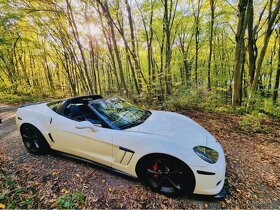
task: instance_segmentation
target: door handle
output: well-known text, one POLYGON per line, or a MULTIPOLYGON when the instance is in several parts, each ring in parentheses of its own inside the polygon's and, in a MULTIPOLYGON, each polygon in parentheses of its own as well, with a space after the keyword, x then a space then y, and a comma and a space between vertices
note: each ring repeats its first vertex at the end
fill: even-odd
POLYGON ((93 132, 97 132, 98 130, 99 129, 94 126, 88 126, 78 125, 74 127, 76 127, 76 129, 89 129, 93 131, 93 132))

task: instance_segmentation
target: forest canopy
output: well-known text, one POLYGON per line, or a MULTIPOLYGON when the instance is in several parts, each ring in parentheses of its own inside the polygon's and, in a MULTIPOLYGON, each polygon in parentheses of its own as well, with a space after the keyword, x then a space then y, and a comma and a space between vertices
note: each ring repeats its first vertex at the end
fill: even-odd
POLYGON ((121 0, 0 0, 0 98, 9 95, 52 97, 65 97, 91 93, 107 95, 115 94, 151 103, 169 102, 179 106, 204 103, 210 103, 214 106, 228 105, 261 108, 280 112, 278 105, 278 98, 280 70, 280 29, 279 16, 280 0, 266 0, 260 1, 244 0, 121 0))

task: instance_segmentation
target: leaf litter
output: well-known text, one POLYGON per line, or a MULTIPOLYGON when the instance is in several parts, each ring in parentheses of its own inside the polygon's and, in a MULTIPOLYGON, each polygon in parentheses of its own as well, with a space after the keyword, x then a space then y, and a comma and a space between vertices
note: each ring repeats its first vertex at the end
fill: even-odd
POLYGON ((279 131, 280 122, 274 119, 267 119, 260 123, 265 129, 265 133, 259 132, 245 131, 240 126, 240 116, 224 113, 209 113, 202 111, 192 110, 180 111, 184 115, 188 116, 200 124, 213 134, 222 145, 225 152, 227 164, 227 180, 230 194, 224 199, 220 200, 209 196, 202 196, 192 195, 176 198, 170 198, 153 192, 138 180, 114 173, 93 165, 54 154, 43 156, 35 156, 30 154, 25 150, 15 123, 14 116, 16 108, 11 106, 0 107, 5 116, 0 127, 0 201, 0 208, 8 208, 11 196, 20 202, 18 208, 58 208, 57 203, 61 196, 69 196, 80 191, 85 197, 85 202, 77 203, 77 208, 185 208, 280 208, 280 135, 279 131), (9 198, 2 196, 9 195, 9 198))

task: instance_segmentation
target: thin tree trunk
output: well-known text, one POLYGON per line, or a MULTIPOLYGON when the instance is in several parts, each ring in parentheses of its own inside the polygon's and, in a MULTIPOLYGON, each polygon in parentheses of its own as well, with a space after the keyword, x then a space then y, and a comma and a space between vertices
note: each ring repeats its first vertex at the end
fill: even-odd
POLYGON ((200 18, 201 4, 201 0, 198 0, 197 4, 197 8, 195 11, 195 6, 194 4, 192 5, 193 13, 195 24, 195 70, 194 68, 195 74, 195 81, 196 87, 198 84, 198 62, 199 44, 200 39, 199 41, 200 31, 199 33, 200 27, 200 18))
POLYGON ((210 0, 211 15, 210 26, 210 32, 209 49, 209 54, 208 65, 208 69, 207 82, 208 80, 207 86, 209 92, 211 89, 211 66, 213 46, 213 36, 214 26, 215 10, 215 0, 210 0))
POLYGON ((111 36, 113 44, 113 46, 116 57, 119 70, 121 83, 121 87, 125 92, 125 93, 128 97, 129 93, 125 80, 124 75, 121 58, 117 43, 116 38, 114 26, 111 18, 110 17, 110 13, 107 1, 104 4, 100 1, 97 2, 102 6, 102 8, 103 10, 106 15, 109 27, 110 27, 111 36))
POLYGON ((139 59, 136 52, 137 51, 135 42, 136 43, 134 31, 133 18, 132 20, 131 8, 128 2, 128 0, 125 0, 126 7, 128 15, 130 31, 130 35, 132 46, 132 56, 134 57, 136 70, 138 82, 138 95, 139 93, 139 96, 142 91, 141 71, 141 69, 139 59))
POLYGON ((263 45, 257 62, 256 71, 254 77, 254 79, 250 88, 250 91, 248 100, 247 104, 247 108, 251 108, 253 104, 255 92, 256 90, 257 84, 260 74, 262 65, 264 58, 268 45, 270 38, 274 28, 273 28, 277 15, 279 15, 280 4, 280 0, 278 0, 274 10, 271 14, 268 20, 268 24, 267 27, 265 34, 263 45))
POLYGON ((246 17, 246 10, 248 2, 247 0, 239 0, 238 9, 239 14, 238 15, 238 23, 236 35, 235 59, 234 70, 233 80, 232 99, 232 106, 236 106, 238 105, 240 106, 242 101, 241 94, 241 89, 242 77, 241 73, 242 65, 244 61, 244 53, 245 49, 244 42, 244 38, 246 27, 246 22, 247 24, 246 17))
POLYGON ((278 43, 278 66, 275 80, 274 89, 272 97, 273 104, 276 104, 277 102, 279 87, 280 71, 280 30, 279 28, 278 38, 279 42, 278 43))
POLYGON ((85 56, 79 36, 76 23, 74 17, 71 4, 70 4, 69 0, 66 0, 68 10, 69 14, 69 22, 71 27, 76 41, 80 52, 81 54, 82 59, 84 67, 85 74, 87 79, 88 89, 91 92, 89 93, 93 93, 93 87, 91 79, 89 75, 89 71, 85 56))
POLYGON ((97 10, 101 21, 102 31, 103 34, 105 38, 107 47, 109 52, 110 58, 112 63, 112 67, 111 69, 115 76, 118 90, 121 92, 121 88, 117 72, 116 61, 115 62, 114 51, 112 45, 112 40, 110 36, 108 35, 104 24, 102 15, 100 9, 99 11, 99 7, 97 7, 97 10))

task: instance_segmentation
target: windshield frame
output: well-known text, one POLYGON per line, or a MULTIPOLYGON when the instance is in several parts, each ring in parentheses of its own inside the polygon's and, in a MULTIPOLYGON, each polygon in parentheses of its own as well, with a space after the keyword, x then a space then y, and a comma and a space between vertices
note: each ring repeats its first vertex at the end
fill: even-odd
POLYGON ((146 110, 142 108, 140 108, 129 102, 121 98, 117 97, 111 97, 113 98, 109 98, 105 99, 106 98, 98 99, 94 100, 89 102, 88 105, 97 115, 113 129, 118 130, 122 130, 129 129, 129 128, 137 126, 143 123, 151 116, 152 112, 148 110, 146 110), (110 120, 108 116, 105 115, 100 113, 94 106, 94 103, 96 103, 100 100, 105 100, 103 101, 110 100, 114 100, 112 99, 120 100, 125 102, 132 105, 130 106, 133 107, 134 107, 140 110, 146 111, 144 112, 149 114, 141 121, 143 122, 133 123, 129 124, 128 126, 124 126, 120 127, 116 125, 110 120))

